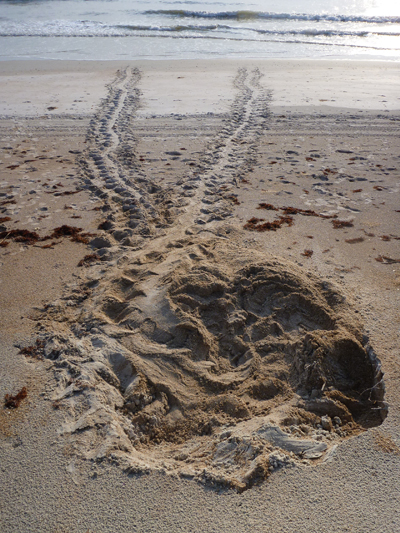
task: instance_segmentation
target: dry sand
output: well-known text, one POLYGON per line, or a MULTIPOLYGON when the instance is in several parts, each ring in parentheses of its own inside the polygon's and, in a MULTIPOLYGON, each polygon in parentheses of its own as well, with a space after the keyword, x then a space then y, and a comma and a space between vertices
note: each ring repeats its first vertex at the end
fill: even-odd
POLYGON ((304 61, 185 61, 179 62, 96 63, 2 62, 0 91, 1 165, 1 396, 21 394, 19 406, 1 409, 1 531, 264 531, 395 531, 400 528, 400 460, 398 358, 400 264, 398 191, 400 178, 398 68, 397 63, 304 61))

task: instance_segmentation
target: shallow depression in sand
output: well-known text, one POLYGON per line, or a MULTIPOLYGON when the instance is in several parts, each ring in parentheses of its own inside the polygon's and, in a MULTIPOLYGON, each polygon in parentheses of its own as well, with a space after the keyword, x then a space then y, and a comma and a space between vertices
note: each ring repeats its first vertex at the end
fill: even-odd
POLYGON ((363 334, 361 325, 344 297, 330 285, 292 264, 270 259, 256 251, 240 252, 222 239, 201 240, 192 238, 169 244, 166 249, 122 261, 105 275, 95 277, 88 283, 91 293, 80 311, 80 321, 73 314, 66 320, 74 324, 76 338, 65 334, 66 312, 55 306, 52 313, 60 333, 48 345, 48 354, 55 359, 59 384, 54 398, 68 403, 70 418, 64 429, 79 454, 94 459, 111 457, 131 470, 138 471, 155 468, 215 483, 225 483, 241 490, 268 476, 274 468, 299 462, 309 464, 323 459, 342 440, 367 428, 380 424, 385 415, 383 382, 379 362, 363 334), (86 329, 77 329, 77 323, 86 324, 86 329))

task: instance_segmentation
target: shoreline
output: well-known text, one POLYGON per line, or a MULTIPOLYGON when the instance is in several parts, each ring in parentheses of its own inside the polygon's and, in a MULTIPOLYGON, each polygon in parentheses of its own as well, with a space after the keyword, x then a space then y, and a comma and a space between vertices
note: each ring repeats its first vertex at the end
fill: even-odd
MULTIPOLYGON (((344 64, 321 60, 303 62, 282 60, 89 62, 48 62, 0 62, 0 125, 4 142, 0 159, 2 209, 6 230, 29 229, 44 237, 63 224, 82 227, 90 246, 63 237, 51 247, 10 241, 1 251, 2 273, 2 397, 26 386, 29 394, 18 409, 1 411, 2 499, 9 509, 2 518, 4 531, 125 531, 127 523, 146 531, 192 530, 245 532, 251 518, 253 531, 300 532, 395 529, 400 523, 397 481, 400 474, 400 390, 397 384, 400 268, 398 194, 400 182, 398 66, 387 62, 344 64), (251 388, 246 383, 251 361, 266 360, 262 339, 267 338, 274 353, 308 343, 302 335, 332 334, 323 316, 330 314, 335 335, 366 353, 370 345, 382 363, 389 412, 384 421, 376 419, 365 402, 363 416, 324 432, 316 428, 309 379, 299 374, 296 388, 281 388, 286 370, 283 360, 259 368, 251 388), (214 409, 202 381, 210 379, 209 362, 218 367, 214 384, 222 398, 226 381, 243 367, 236 403, 215 410, 208 433, 198 434, 204 408, 192 411, 188 434, 181 428, 184 444, 161 438, 158 448, 147 441, 153 427, 138 433, 118 413, 137 398, 143 410, 173 426, 194 401, 192 388, 214 409), (263 309, 240 304, 234 283, 250 259, 263 267, 261 276, 282 277, 275 299, 293 282, 301 304, 301 315, 294 324, 274 309, 275 323, 266 323, 263 309), (219 346, 210 318, 217 300, 208 309, 203 292, 214 283, 238 306, 217 324, 228 340, 219 346), (170 344, 174 321, 186 314, 196 297, 206 311, 194 312, 198 333, 170 344), (260 423, 286 429, 278 447, 269 449, 270 472, 261 469, 265 439, 260 449, 260 423), (252 441, 257 468, 252 472, 244 455, 245 474, 228 454, 230 444, 252 441), (147 380, 140 396, 128 396, 126 365, 113 359, 113 354, 133 364, 147 380), (223 328, 230 319, 234 328, 245 312, 258 317, 256 325, 232 335, 223 328), (38 337, 46 340, 46 349, 38 360, 19 354, 19 348, 33 344, 38 337), (309 456, 289 455, 293 439, 315 442, 309 456), (201 485, 187 479, 201 479, 202 467, 213 483, 246 489, 243 495, 219 485, 201 485), (94 262, 83 267, 77 265, 87 254, 98 254, 94 262), (213 462, 209 460, 219 442, 228 446, 213 462), (234 346, 230 371, 221 355, 234 346), (193 350, 192 361, 182 361, 183 348, 193 350), (301 423, 293 417, 293 410, 309 413, 301 423), (181 366, 176 380, 171 357, 181 366), (156 370, 161 357, 165 375, 156 370), (378 516, 371 502, 380 501, 378 516), (271 232, 267 225, 279 221, 271 232)), ((366 376, 358 391, 375 386, 359 357, 354 373, 344 364, 342 390, 360 373, 366 376)), ((331 382, 333 396, 339 384, 331 382)))

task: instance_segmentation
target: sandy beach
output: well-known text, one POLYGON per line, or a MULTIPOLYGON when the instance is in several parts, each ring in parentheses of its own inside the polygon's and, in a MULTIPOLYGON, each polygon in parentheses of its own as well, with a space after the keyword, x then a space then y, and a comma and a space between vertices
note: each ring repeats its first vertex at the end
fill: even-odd
POLYGON ((399 66, 396 62, 301 60, 210 60, 199 61, 4 61, 0 63, 0 329, 0 397, 0 530, 6 532, 272 532, 393 532, 400 529, 400 389, 399 385, 400 209, 400 127, 399 66))

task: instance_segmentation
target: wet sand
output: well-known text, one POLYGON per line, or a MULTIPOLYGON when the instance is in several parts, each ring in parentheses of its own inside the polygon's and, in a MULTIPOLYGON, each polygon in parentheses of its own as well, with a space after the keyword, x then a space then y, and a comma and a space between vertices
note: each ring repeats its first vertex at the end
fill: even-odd
POLYGON ((400 175, 398 69, 397 63, 304 61, 88 63, 2 62, 0 100, 2 141, 0 161, 1 251, 2 397, 28 390, 18 408, 1 408, 3 531, 248 531, 369 531, 394 530, 399 526, 397 482, 400 462, 398 356, 400 264, 398 188, 400 175))

